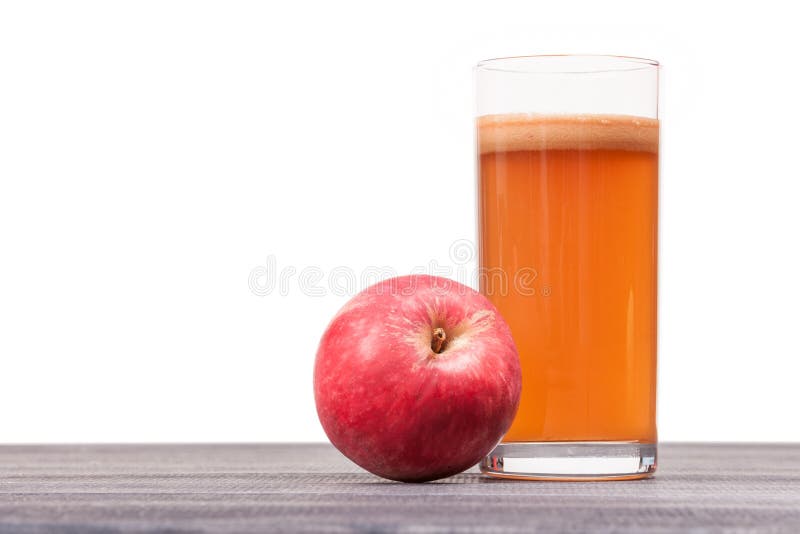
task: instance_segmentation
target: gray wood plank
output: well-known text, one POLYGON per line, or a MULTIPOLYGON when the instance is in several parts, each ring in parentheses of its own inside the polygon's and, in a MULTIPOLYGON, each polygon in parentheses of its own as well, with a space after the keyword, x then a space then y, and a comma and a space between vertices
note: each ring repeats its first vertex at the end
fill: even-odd
POLYGON ((425 532, 680 532, 688 530, 703 532, 800 532, 800 444, 772 445, 662 444, 657 477, 645 481, 589 483, 556 483, 501 481, 484 478, 474 470, 445 480, 426 484, 404 484, 385 481, 360 470, 327 444, 232 444, 228 445, 164 445, 0 446, 0 532, 310 532, 314 531, 425 532))

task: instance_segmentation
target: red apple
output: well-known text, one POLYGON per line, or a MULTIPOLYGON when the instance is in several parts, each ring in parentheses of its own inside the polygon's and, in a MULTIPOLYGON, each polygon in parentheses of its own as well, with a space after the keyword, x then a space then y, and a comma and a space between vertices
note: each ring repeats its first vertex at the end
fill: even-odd
POLYGON ((338 312, 323 335, 315 360, 314 388, 317 411, 323 427, 334 446, 355 463, 374 474, 393 480, 413 482, 428 481, 456 474, 479 462, 499 441, 510 426, 517 409, 521 388, 521 373, 518 355, 509 327, 492 304, 475 290, 451 280, 424 275, 412 275, 385 280, 359 293, 338 312))

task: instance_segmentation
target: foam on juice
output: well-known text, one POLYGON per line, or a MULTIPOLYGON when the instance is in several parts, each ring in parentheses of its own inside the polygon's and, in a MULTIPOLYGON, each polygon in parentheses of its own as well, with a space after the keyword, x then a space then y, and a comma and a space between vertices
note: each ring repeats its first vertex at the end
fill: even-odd
POLYGON ((479 149, 481 154, 496 152, 507 152, 527 150, 596 150, 596 149, 658 152, 659 132, 659 123, 657 119, 634 116, 618 115, 549 115, 529 114, 484 115, 477 119, 479 149))

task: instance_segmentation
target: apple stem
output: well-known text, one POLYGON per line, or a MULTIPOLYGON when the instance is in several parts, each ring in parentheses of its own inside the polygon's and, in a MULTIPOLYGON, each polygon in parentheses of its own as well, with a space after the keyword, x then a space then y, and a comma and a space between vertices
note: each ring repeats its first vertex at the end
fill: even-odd
POLYGON ((432 335, 431 349, 437 354, 441 353, 444 349, 446 338, 446 334, 444 328, 438 327, 433 330, 432 335))

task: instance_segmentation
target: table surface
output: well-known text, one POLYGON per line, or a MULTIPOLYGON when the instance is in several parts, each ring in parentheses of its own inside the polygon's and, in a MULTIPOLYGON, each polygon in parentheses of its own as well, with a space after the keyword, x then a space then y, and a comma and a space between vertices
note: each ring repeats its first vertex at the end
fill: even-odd
POLYGON ((623 482, 529 482, 492 480, 473 470, 448 479, 428 484, 404 484, 382 480, 354 466, 328 444, 222 444, 218 445, 88 445, 0 446, 0 532, 107 532, 123 531, 262 532, 351 531, 472 532, 591 531, 608 532, 739 531, 800 532, 800 444, 662 444, 659 453, 659 471, 654 479, 623 482))

